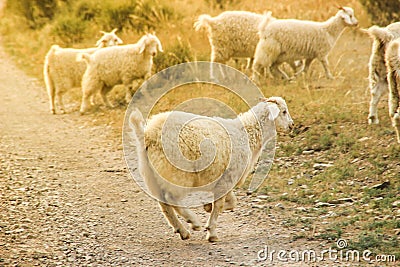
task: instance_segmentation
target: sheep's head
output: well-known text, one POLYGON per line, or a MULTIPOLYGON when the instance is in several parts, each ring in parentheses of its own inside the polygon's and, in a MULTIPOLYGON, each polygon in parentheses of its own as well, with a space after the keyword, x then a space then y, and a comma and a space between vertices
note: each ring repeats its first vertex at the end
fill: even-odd
POLYGON ((154 57, 155 55, 156 57, 157 52, 163 52, 163 49, 160 41, 154 33, 153 34, 147 33, 146 35, 141 38, 139 42, 140 48, 139 53, 144 53, 146 50, 146 54, 147 54, 154 57))
POLYGON ((114 33, 118 30, 116 29, 114 29, 110 32, 99 31, 104 35, 97 41, 96 46, 101 48, 102 47, 114 46, 118 45, 123 44, 123 41, 114 33))
POLYGON ((271 97, 269 98, 263 100, 263 101, 268 103, 270 114, 270 119, 275 121, 275 124, 278 129, 282 129, 286 131, 288 131, 292 129, 294 125, 294 123, 291 117, 286 103, 284 99, 280 97, 271 97))
POLYGON ((339 10, 337 14, 344 22, 347 26, 356 26, 358 25, 358 21, 354 15, 354 12, 352 8, 348 7, 344 7, 338 6, 339 10))

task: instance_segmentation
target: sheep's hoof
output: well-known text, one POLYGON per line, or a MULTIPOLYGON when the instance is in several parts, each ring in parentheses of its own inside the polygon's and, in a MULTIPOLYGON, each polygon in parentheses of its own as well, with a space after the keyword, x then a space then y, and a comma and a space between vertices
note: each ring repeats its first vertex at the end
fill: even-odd
POLYGON ((186 240, 190 238, 190 233, 185 229, 178 229, 174 231, 176 232, 174 233, 179 233, 182 240, 186 240))
POLYGON ((199 231, 203 228, 199 225, 197 225, 191 224, 191 229, 195 231, 199 231))
POLYGON ((219 238, 216 236, 208 236, 207 239, 209 242, 214 243, 219 241, 219 238))
POLYGON ((209 213, 212 211, 212 205, 213 204, 210 203, 206 204, 203 206, 205 211, 209 213))
POLYGON ((368 116, 368 124, 371 124, 369 125, 374 124, 379 124, 379 119, 374 116, 370 116, 369 118, 368 116))
POLYGON ((52 109, 50 110, 51 114, 55 115, 56 114, 55 109, 52 109))

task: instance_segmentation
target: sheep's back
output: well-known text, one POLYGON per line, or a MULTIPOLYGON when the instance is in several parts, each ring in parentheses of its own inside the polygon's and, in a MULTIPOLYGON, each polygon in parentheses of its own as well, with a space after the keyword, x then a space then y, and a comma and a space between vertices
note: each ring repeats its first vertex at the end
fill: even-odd
POLYGON ((144 61, 143 58, 144 58, 143 54, 138 54, 138 48, 133 45, 127 45, 125 46, 119 46, 103 48, 92 55, 90 59, 88 72, 92 75, 96 75, 99 79, 103 80, 106 84, 113 85, 121 83, 123 78, 126 79, 133 80, 145 76, 148 72, 151 65, 151 61, 144 61))
POLYGON ((48 55, 47 59, 49 67, 49 72, 51 77, 57 86, 58 88, 62 89, 62 87, 79 87, 81 84, 81 80, 86 68, 85 62, 77 62, 76 58, 79 53, 92 53, 97 49, 80 49, 58 48, 52 54, 48 55))
POLYGON ((216 50, 226 53, 233 57, 252 57, 259 39, 258 34, 258 24, 263 20, 263 16, 259 14, 248 12, 236 12, 233 11, 229 12, 225 12, 215 18, 210 25, 211 29, 210 35, 212 44, 216 50))
MULTIPOLYGON (((145 130, 145 142, 148 152, 148 156, 154 167, 160 174, 170 182, 176 185, 187 187, 194 187, 203 186, 211 183, 221 177, 221 176, 228 167, 230 161, 231 147, 230 137, 226 130, 208 119, 204 120, 194 120, 190 123, 186 124, 180 131, 178 142, 167 135, 162 136, 162 128, 170 113, 164 113, 154 116, 149 120, 145 130), (179 153, 178 148, 187 160, 194 161, 201 158, 200 143, 206 139, 210 139, 215 145, 216 153, 214 159, 207 168, 200 170, 193 162, 190 172, 182 170, 169 162, 165 156, 164 147, 172 147, 167 144, 171 144, 174 149, 166 149, 175 153, 179 153)), ((173 118, 178 120, 173 125, 173 127, 178 127, 184 122, 194 118, 198 115, 187 113, 181 113, 173 118)), ((241 177, 233 177, 233 179, 238 179, 241 177)))
POLYGON ((281 47, 281 52, 282 62, 295 59, 312 58, 327 54, 329 52, 330 48, 327 43, 327 33, 317 22, 307 21, 291 20, 277 20, 270 23, 261 34, 261 38, 266 39, 264 40, 272 39, 278 42, 281 47))

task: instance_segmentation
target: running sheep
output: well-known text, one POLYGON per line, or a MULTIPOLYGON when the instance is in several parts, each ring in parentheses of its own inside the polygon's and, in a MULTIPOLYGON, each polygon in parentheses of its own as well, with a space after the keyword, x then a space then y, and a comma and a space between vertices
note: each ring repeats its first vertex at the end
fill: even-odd
POLYGON ((55 102, 56 98, 61 113, 65 113, 62 97, 66 92, 72 88, 81 86, 81 80, 86 68, 86 64, 82 62, 76 62, 76 56, 81 53, 93 53, 100 48, 119 45, 123 43, 122 40, 114 33, 118 30, 116 28, 110 32, 100 31, 104 35, 96 42, 96 47, 84 49, 62 48, 57 45, 52 46, 46 55, 44 65, 44 79, 47 91, 49 97, 50 111, 54 115, 56 112, 55 102))
POLYGON ((133 81, 139 79, 145 79, 150 76, 154 57, 158 51, 163 52, 160 40, 153 34, 148 33, 142 37, 136 44, 133 44, 104 48, 97 51, 92 54, 83 53, 78 55, 76 60, 86 62, 87 68, 82 79, 82 102, 80 112, 83 115, 93 103, 89 103, 89 99, 97 92, 100 92, 103 102, 109 107, 113 107, 108 100, 107 95, 114 86, 122 83, 126 89, 126 100, 128 101, 131 97, 131 89, 133 81))
MULTIPOLYGON (((353 9, 349 7, 339 7, 337 14, 326 21, 322 22, 308 21, 292 19, 280 19, 272 21, 268 23, 262 23, 259 30, 260 36, 260 40, 256 47, 252 69, 253 69, 253 80, 257 81, 262 68, 266 68, 269 76, 272 77, 271 70, 275 72, 279 71, 284 78, 287 79, 287 75, 280 71, 278 67, 284 62, 292 62, 296 60, 305 60, 304 72, 307 73, 310 65, 314 59, 318 59, 322 63, 327 78, 332 79, 333 77, 328 67, 328 62, 327 57, 339 37, 346 27, 353 27, 358 25, 358 22, 354 15, 353 9)), ((266 21, 271 19, 265 16, 266 21)))
POLYGON ((400 22, 396 22, 391 24, 386 27, 373 26, 364 31, 373 39, 372 49, 368 67, 369 69, 369 74, 368 78, 369 82, 369 86, 371 97, 369 109, 368 120, 368 124, 379 124, 378 112, 377 107, 382 95, 388 91, 387 70, 385 62, 385 52, 388 44, 395 38, 400 37, 400 22))
POLYGON ((289 113, 285 100, 279 97, 272 97, 267 99, 263 99, 248 111, 233 119, 226 119, 218 117, 209 117, 178 111, 161 113, 153 116, 146 123, 140 111, 135 109, 130 116, 130 124, 137 142, 137 148, 139 167, 139 172, 151 193, 159 200, 160 207, 165 217, 176 233, 179 233, 182 240, 188 239, 190 235, 189 231, 183 226, 176 213, 180 215, 190 224, 193 230, 201 230, 200 221, 194 213, 180 202, 187 196, 187 191, 177 190, 171 184, 184 188, 195 188, 211 185, 210 193, 214 196, 211 207, 211 213, 206 225, 208 241, 213 242, 218 240, 216 229, 218 215, 225 209, 231 209, 235 205, 236 199, 232 191, 233 187, 242 185, 260 157, 261 152, 274 135, 276 127, 287 131, 293 127, 293 121, 289 113), (204 156, 202 152, 206 150, 203 142, 207 141, 211 141, 216 151, 211 164, 205 168, 200 168, 196 162, 198 158, 204 156), (164 151, 180 151, 192 167, 186 171, 173 165, 164 151), (231 153, 231 141, 243 142, 242 146, 235 147, 235 153, 231 153), (178 139, 167 136, 170 132, 179 130, 178 139), (237 162, 231 169, 227 168, 230 161, 237 162), (239 162, 244 162, 243 168, 238 168, 239 162), (179 204, 171 204, 171 200, 175 201, 179 204), (232 182, 232 186, 227 186, 232 182), (236 157, 231 155, 240 155, 236 157))
POLYGON ((389 44, 386 53, 385 58, 387 69, 387 78, 389 90, 389 113, 392 123, 397 135, 397 140, 400 144, 400 85, 400 38, 398 38, 389 44))

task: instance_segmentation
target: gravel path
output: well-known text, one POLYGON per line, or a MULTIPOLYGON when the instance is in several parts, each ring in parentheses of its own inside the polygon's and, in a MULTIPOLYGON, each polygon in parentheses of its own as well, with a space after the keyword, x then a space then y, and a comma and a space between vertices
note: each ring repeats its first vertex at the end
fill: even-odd
MULTIPOLYGON (((4 52, 0 50, 0 257, 0 266, 289 266, 304 266, 299 263, 257 262, 257 253, 267 245, 276 249, 317 248, 327 244, 311 243, 299 244, 290 240, 295 230, 284 227, 280 215, 285 212, 282 206, 267 210, 266 198, 249 196, 239 190, 239 206, 234 212, 226 212, 220 216, 218 230, 222 241, 215 244, 208 243, 205 239, 205 231, 194 232, 189 240, 181 241, 166 223, 155 201, 141 191, 127 173, 120 138, 110 140, 106 138, 111 130, 110 126, 93 126, 86 121, 90 118, 73 113, 64 115, 52 115, 48 112, 46 90, 35 80, 30 78, 17 68, 4 52)), ((198 213, 204 224, 206 220, 204 212, 199 209, 198 213)))

